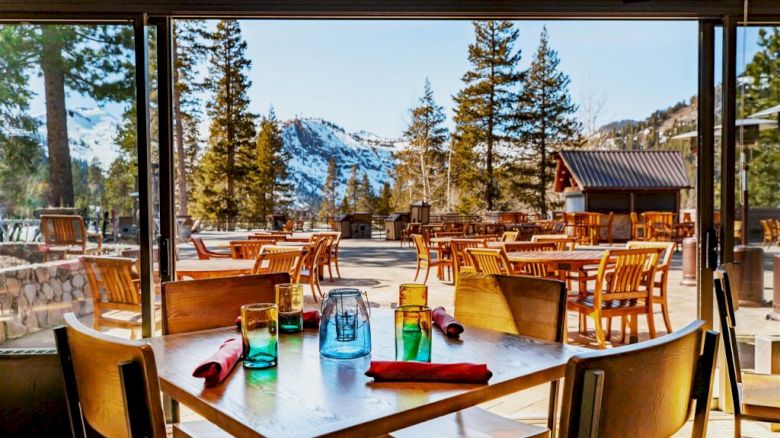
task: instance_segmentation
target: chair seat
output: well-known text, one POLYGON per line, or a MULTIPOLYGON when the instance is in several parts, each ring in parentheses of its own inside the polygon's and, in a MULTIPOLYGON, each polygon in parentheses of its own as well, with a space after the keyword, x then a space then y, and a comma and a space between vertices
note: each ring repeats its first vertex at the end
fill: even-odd
POLYGON ((514 421, 479 408, 473 407, 458 412, 433 419, 407 428, 392 432, 390 436, 398 438, 405 437, 413 438, 420 437, 469 437, 473 438, 482 437, 550 437, 550 431, 546 428, 514 421))
MULTIPOLYGON (((644 300, 639 299, 637 300, 606 300, 601 302, 601 310, 614 310, 634 308, 644 308, 644 300)), ((592 294, 583 296, 575 295, 569 297, 568 306, 580 309, 590 310, 595 309, 594 300, 592 294)))
POLYGON ((175 438, 208 438, 231 437, 231 435, 212 423, 207 421, 192 421, 190 422, 186 422, 174 424, 172 428, 172 436, 175 438))
MULTIPOLYGON (((46 248, 47 252, 77 253, 82 253, 82 245, 48 245, 46 248)), ((92 254, 97 253, 102 249, 96 244, 88 244, 84 250, 86 254, 92 254)))
POLYGON ((742 409, 744 414, 750 417, 766 419, 768 421, 780 422, 780 375, 769 375, 757 374, 745 372, 742 377, 743 381, 739 388, 741 395, 740 400, 743 401, 742 409))

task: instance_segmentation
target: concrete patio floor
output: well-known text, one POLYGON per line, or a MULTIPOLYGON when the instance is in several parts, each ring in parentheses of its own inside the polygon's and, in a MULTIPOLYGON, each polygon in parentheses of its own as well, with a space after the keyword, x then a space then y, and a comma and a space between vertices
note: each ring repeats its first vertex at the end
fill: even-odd
MULTIPOLYGON (((397 302, 399 284, 414 281, 416 258, 414 249, 400 246, 400 242, 375 239, 343 239, 341 243, 340 262, 341 277, 329 281, 327 271, 321 285, 324 292, 336 287, 356 287, 366 291, 371 302, 382 307, 393 307, 397 302)), ((513 419, 539 423, 545 423, 548 389, 546 385, 489 402, 481 406, 491 411, 513 419)), ((682 327, 696 318, 697 310, 696 286, 681 286, 681 255, 678 251, 673 260, 669 280, 669 308, 673 329, 682 327)), ((743 307, 737 312, 738 334, 742 339, 751 338, 754 334, 780 335, 780 322, 768 321, 765 315, 772 310, 768 307, 743 307)), ((452 310, 454 298, 454 287, 451 281, 442 281, 437 278, 433 269, 428 280, 430 307, 441 306, 452 310)), ((708 436, 717 437, 733 437, 733 420, 731 416, 719 411, 712 411, 708 436)), ((571 343, 587 346, 595 346, 592 323, 587 338, 577 334, 577 315, 570 312, 568 322, 571 343)), ((743 436, 756 437, 780 436, 771 432, 767 423, 743 422, 743 436)), ((244 238, 245 234, 205 233, 201 235, 208 245, 218 245, 239 237, 244 238)), ((765 299, 769 301, 772 297, 771 272, 765 271, 765 299)), ((191 245, 180 245, 180 257, 187 258, 196 256, 191 245)), ((639 318, 640 341, 649 339, 646 320, 639 318)), ((660 312, 654 316, 658 335, 666 334, 660 312)), ((316 308, 308 287, 304 287, 307 307, 316 308)), ((608 347, 621 345, 617 340, 619 333, 613 325, 613 342, 608 347)), ((691 423, 676 436, 690 436, 691 423)), ((769 261, 777 249, 773 249, 765 256, 769 261)), ((750 356, 753 351, 748 349, 742 356, 750 356)), ((743 357, 743 361, 752 362, 752 357, 743 357)))

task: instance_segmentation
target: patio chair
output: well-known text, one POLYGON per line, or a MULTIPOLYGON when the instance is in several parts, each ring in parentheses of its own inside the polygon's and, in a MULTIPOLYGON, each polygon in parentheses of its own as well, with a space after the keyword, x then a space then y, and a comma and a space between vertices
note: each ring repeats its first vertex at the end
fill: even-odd
POLYGON ((598 215, 596 220, 592 226, 594 228, 596 244, 601 241, 601 234, 602 230, 606 230, 606 236, 609 246, 613 246, 613 239, 612 228, 614 216, 614 212, 610 212, 607 216, 607 220, 605 224, 601 222, 601 214, 598 215))
POLYGON ((417 252, 417 266, 414 280, 412 281, 416 282, 420 272, 421 268, 425 267, 425 276, 422 284, 427 284, 427 279, 428 279, 431 267, 435 267, 439 268, 444 262, 440 259, 433 260, 430 249, 426 243, 423 236, 419 234, 414 234, 411 236, 417 252))
POLYGON ((476 272, 485 274, 504 275, 510 275, 518 273, 514 270, 513 266, 502 249, 486 248, 466 248, 466 254, 471 260, 476 272))
POLYGON ((303 257, 302 266, 298 279, 299 282, 308 282, 315 302, 317 302, 317 293, 321 298, 323 295, 320 286, 319 279, 321 267, 320 261, 321 259, 321 254, 326 244, 326 239, 319 239, 315 244, 313 250, 308 253, 303 257))
POLYGON ((224 327, 233 325, 242 305, 263 302, 275 302, 275 284, 291 283, 291 277, 287 272, 277 273, 170 282, 163 283, 161 295, 162 309, 162 329, 163 335, 173 334, 224 327))
POLYGON ((457 287, 459 274, 462 272, 476 272, 472 262, 465 251, 468 248, 475 248, 484 247, 485 243, 483 240, 477 239, 451 239, 450 244, 452 257, 453 273, 455 286, 457 287))
MULTIPOLYGON (((152 347, 146 342, 124 340, 99 333, 83 325, 72 312, 64 315, 65 326, 53 329, 62 373, 65 383, 65 399, 69 409, 68 415, 73 436, 102 436, 167 438, 167 434, 156 364, 152 347)), ((173 436, 230 436, 208 421, 194 421, 173 425, 173 436)))
POLYGON ((639 219, 639 215, 635 212, 630 212, 631 230, 631 240, 647 240, 647 229, 645 223, 640 223, 639 219), (641 230, 641 236, 639 235, 641 230))
POLYGON ((204 260, 215 258, 231 258, 230 254, 208 250, 203 241, 202 238, 191 237, 191 241, 192 241, 199 259, 204 260))
POLYGON ((505 231, 502 235, 500 240, 502 241, 500 242, 512 242, 516 241, 517 238, 519 233, 518 231, 505 231))
POLYGON ((270 248, 266 245, 256 259, 251 273, 253 274, 289 273, 293 283, 298 283, 302 267, 304 255, 304 251, 288 247, 275 247, 278 248, 287 248, 284 250, 270 248))
MULTIPOLYGON (((477 273, 462 273, 459 284, 455 289, 455 300, 454 315, 463 325, 535 338, 551 342, 565 343, 566 339, 566 289, 561 281, 518 276, 493 275, 477 273)), ((547 428, 509 420, 476 407, 467 409, 431 420, 391 433, 392 437, 449 436, 475 436, 549 437, 555 435, 556 417, 559 381, 553 380, 550 385, 547 428)))
MULTIPOLYGON (((668 311, 668 278, 671 261, 676 245, 674 242, 657 242, 635 241, 629 241, 626 245, 627 249, 653 248, 661 250, 655 272, 655 276, 652 280, 652 287, 659 293, 653 295, 653 304, 659 304, 661 309, 665 326, 667 333, 672 333, 672 328, 668 311)), ((621 338, 624 339, 625 329, 625 318, 623 318, 621 329, 621 338)))
POLYGON ((556 250, 562 251, 566 251, 568 250, 573 251, 576 247, 577 239, 566 235, 556 235, 553 234, 549 235, 535 235, 531 237, 531 242, 540 243, 555 243, 556 247, 556 250))
MULTIPOLYGON (((723 265, 716 272, 714 283, 716 299, 718 305, 720 326, 722 332, 727 371, 728 387, 732 401, 735 425, 734 432, 735 437, 741 437, 741 420, 747 420, 780 423, 780 375, 766 375, 742 372, 739 356, 739 350, 735 331, 736 323, 735 316, 734 299, 730 285, 729 273, 731 266, 723 265)), ((725 393, 725 389, 721 389, 721 394, 725 393)))
MULTIPOLYGON (((134 270, 136 260, 129 258, 98 256, 82 256, 79 260, 84 268, 92 296, 94 312, 93 317, 93 329, 100 330, 105 327, 127 329, 131 330, 131 338, 135 338, 141 327, 141 309, 140 280, 134 270)), ((155 306, 156 312, 160 306, 155 306)))
MULTIPOLYGON (((557 247, 555 242, 504 242, 502 246, 506 254, 513 252, 550 251, 555 251, 557 247)), ((516 262, 513 268, 515 272, 520 272, 526 275, 545 278, 548 277, 557 278, 558 274, 548 269, 548 265, 544 263, 528 263, 524 264, 520 268, 516 262)))
POLYGON ((76 215, 40 215, 40 231, 45 245, 44 262, 48 261, 50 254, 55 253, 61 254, 64 257, 70 254, 77 254, 81 255, 94 254, 100 254, 102 251, 102 234, 88 232, 83 217, 76 215), (93 245, 88 242, 88 237, 95 237, 97 241, 97 246, 93 245))
POLYGON ((718 344, 718 333, 706 330, 704 321, 695 321, 678 332, 639 344, 602 351, 577 354, 570 359, 566 365, 559 437, 619 437, 624 436, 663 437, 672 436, 684 426, 693 413, 692 437, 702 438, 706 435, 718 344))
POLYGON ((776 228, 773 220, 769 219, 761 219, 760 222, 762 227, 763 235, 763 240, 762 245, 766 247, 770 247, 778 242, 778 237, 776 228))
POLYGON ((256 259, 260 253, 263 246, 268 245, 274 245, 276 242, 272 240, 242 240, 240 241, 230 241, 231 258, 236 259, 256 259))
POLYGON ((605 348, 605 335, 602 326, 602 318, 631 316, 630 325, 632 337, 637 336, 637 320, 639 315, 646 315, 651 339, 656 337, 652 311, 653 285, 644 278, 654 278, 660 250, 652 248, 641 249, 621 249, 607 250, 601 260, 596 277, 596 284, 593 292, 583 292, 569 298, 568 309, 577 312, 582 316, 594 318, 598 348, 605 348))

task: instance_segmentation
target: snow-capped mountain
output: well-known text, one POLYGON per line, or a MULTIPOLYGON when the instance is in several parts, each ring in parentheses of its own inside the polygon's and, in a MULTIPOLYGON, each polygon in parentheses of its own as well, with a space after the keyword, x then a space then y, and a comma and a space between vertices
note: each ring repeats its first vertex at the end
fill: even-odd
POLYGON ((297 198, 295 203, 297 207, 316 206, 316 201, 319 197, 326 177, 329 159, 335 158, 340 170, 340 178, 337 190, 339 198, 343 196, 352 166, 357 165, 359 179, 366 173, 374 191, 378 192, 384 182, 390 180, 390 171, 394 166, 393 152, 402 144, 399 140, 384 139, 367 132, 348 133, 342 128, 325 120, 313 118, 305 118, 291 120, 283 123, 283 138, 285 148, 291 158, 288 164, 288 170, 297 198))
MULTIPOLYGON (((366 173, 374 191, 378 192, 384 182, 390 180, 389 172, 394 166, 393 152, 404 143, 397 140, 386 139, 364 131, 349 133, 332 122, 316 118, 301 118, 282 122, 284 146, 291 158, 288 164, 289 176, 294 188, 294 208, 317 208, 321 191, 327 173, 328 161, 331 157, 335 158, 340 170, 339 184, 337 189, 339 198, 343 196, 352 165, 357 165, 359 179, 366 173)), ((120 124, 118 117, 98 107, 80 107, 68 109, 68 134, 71 144, 72 157, 89 160, 98 156, 105 170, 118 155, 115 141, 120 124)), ((41 123, 38 134, 42 144, 46 144, 46 118, 44 113, 36 117, 41 123)))
MULTIPOLYGON (((77 107, 68 109, 67 114, 67 128, 71 146, 71 153, 74 158, 89 160, 97 156, 105 170, 116 157, 118 153, 115 141, 120 124, 119 120, 113 115, 99 107, 77 107)), ((42 114, 35 117, 40 121, 39 134, 41 144, 46 145, 46 115, 42 114)))

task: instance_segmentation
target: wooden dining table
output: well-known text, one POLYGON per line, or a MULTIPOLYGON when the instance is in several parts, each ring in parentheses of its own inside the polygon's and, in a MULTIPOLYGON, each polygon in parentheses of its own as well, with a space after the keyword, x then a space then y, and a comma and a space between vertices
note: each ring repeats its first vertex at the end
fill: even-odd
POLYGON ((271 436, 302 437, 336 435, 373 436, 393 431, 563 377, 566 363, 574 354, 589 351, 584 348, 498 332, 467 327, 458 339, 446 338, 438 328, 433 328, 432 345, 433 363, 484 362, 494 374, 487 384, 430 383, 416 382, 377 382, 365 375, 371 360, 394 360, 394 318, 391 309, 371 309, 372 354, 367 357, 349 360, 330 359, 319 356, 317 329, 279 336, 278 365, 273 368, 254 370, 245 369, 239 363, 227 379, 213 388, 205 388, 203 380, 192 376, 193 369, 217 350, 226 339, 240 337, 240 333, 232 327, 146 339, 153 347, 162 391, 231 434, 238 436, 271 436))
POLYGON ((584 270, 584 267, 589 266, 598 265, 603 257, 605 250, 558 250, 554 251, 543 251, 511 252, 506 254, 510 261, 516 263, 522 267, 523 264, 532 263, 542 263, 561 273, 561 280, 573 279, 568 273, 576 273, 580 291, 587 290, 587 274, 584 270))
POLYGON ((176 275, 179 280, 186 278, 197 279, 226 277, 231 276, 251 274, 255 261, 252 259, 235 259, 222 258, 205 260, 195 259, 185 259, 176 261, 176 275))

